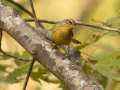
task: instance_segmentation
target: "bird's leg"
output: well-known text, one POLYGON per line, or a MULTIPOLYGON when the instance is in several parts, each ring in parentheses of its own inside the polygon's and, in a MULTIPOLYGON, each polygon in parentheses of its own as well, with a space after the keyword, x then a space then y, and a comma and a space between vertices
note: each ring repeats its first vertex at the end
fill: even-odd
POLYGON ((69 45, 65 45, 61 47, 65 50, 64 51, 65 58, 69 58, 70 60, 70 53, 69 55, 70 47, 69 45))
POLYGON ((56 45, 56 44, 52 42, 51 45, 53 50, 54 49, 58 49, 58 45, 56 45))
POLYGON ((64 53, 64 58, 72 59, 71 58, 70 54, 71 54, 70 50, 71 52, 70 48, 72 48, 68 45, 58 45, 54 43, 50 44, 52 45, 52 49, 58 49, 63 55, 64 53))
POLYGON ((64 47, 65 53, 65 58, 68 58, 69 59, 74 63, 78 65, 80 65, 80 59, 81 55, 80 57, 80 51, 78 49, 74 48, 69 45, 64 47))
POLYGON ((52 49, 58 49, 64 56, 64 58, 69 58, 69 51, 70 47, 65 45, 58 45, 54 43, 50 44, 52 45, 52 49))

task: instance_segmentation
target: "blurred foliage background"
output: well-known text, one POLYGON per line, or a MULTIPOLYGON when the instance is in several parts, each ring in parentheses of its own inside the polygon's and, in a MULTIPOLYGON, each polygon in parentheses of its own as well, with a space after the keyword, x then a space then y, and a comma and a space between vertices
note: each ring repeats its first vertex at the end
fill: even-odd
MULTIPOLYGON (((81 42, 82 42, 82 44, 79 48, 83 57, 83 58, 87 59, 86 63, 83 67, 86 73, 90 73, 90 77, 96 80, 102 84, 106 90, 120 90, 120 34, 116 32, 101 31, 101 30, 88 27, 79 26, 75 28, 78 29, 74 34, 74 38, 75 38, 81 42)), ((41 19, 56 21, 71 18, 77 20, 79 20, 85 23, 89 23, 97 25, 105 25, 110 26, 116 28, 120 28, 120 0, 33 0, 34 2, 36 12, 37 16, 41 19), (89 4, 87 3, 90 2, 89 4)), ((20 90, 22 89, 26 74, 28 70, 30 63, 29 61, 25 62, 15 59, 11 58, 0 53, 0 90, 20 90)), ((36 63, 33 70, 27 89, 30 90, 62 90, 64 87, 59 80, 41 65, 41 66, 37 63, 36 63)), ((18 57, 28 60, 32 58, 30 54, 26 51, 13 39, 7 34, 4 31, 4 35, 2 39, 2 47, 8 54, 17 56, 18 57)), ((14 5, 4 0, 6 4, 11 6, 20 14, 22 18, 31 18, 20 9, 14 5)), ((15 1, 31 11, 30 8, 29 0, 13 0, 15 1)), ((49 24, 44 24, 48 30, 49 29, 53 26, 49 24)), ((34 26, 34 24, 29 23, 34 26)))

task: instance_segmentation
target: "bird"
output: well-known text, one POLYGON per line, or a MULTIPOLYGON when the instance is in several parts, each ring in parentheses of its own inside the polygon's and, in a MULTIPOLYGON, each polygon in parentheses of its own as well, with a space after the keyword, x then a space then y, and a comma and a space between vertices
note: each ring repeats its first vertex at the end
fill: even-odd
POLYGON ((53 26, 52 30, 51 28, 52 34, 52 40, 56 43, 54 44, 61 45, 69 45, 72 40, 73 36, 73 30, 75 26, 75 24, 74 20, 70 19, 65 19, 67 20, 64 20, 55 24, 55 26, 53 26))
POLYGON ((65 49, 65 56, 69 57, 72 56, 76 58, 77 57, 75 56, 80 57, 80 53, 79 50, 75 49, 72 48, 74 47, 70 47, 71 42, 77 44, 81 44, 81 42, 73 38, 74 34, 73 36, 73 31, 75 27, 75 21, 72 19, 66 19, 62 21, 55 24, 55 26, 53 26, 51 30, 53 32, 51 34, 53 42, 58 46, 58 45, 61 46, 67 46, 63 49, 65 49), (77 52, 77 56, 76 54, 77 52))

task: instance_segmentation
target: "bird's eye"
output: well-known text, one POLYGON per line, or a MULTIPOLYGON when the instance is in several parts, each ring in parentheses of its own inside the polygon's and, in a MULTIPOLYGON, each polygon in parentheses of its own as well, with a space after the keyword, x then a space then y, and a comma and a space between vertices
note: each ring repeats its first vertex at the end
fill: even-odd
POLYGON ((72 19, 66 19, 65 21, 66 23, 74 25, 75 23, 76 22, 72 19))

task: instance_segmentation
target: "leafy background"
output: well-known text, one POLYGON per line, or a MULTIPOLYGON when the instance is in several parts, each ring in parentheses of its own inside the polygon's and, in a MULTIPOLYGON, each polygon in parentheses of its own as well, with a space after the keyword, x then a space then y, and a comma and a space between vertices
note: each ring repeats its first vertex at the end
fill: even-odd
MULTIPOLYGON (((120 90, 120 38, 120 34, 115 32, 102 31, 98 29, 96 29, 85 27, 80 27, 82 26, 75 28, 79 30, 76 30, 74 38, 75 38, 83 43, 82 44, 79 49, 82 53, 83 58, 87 58, 88 60, 82 62, 85 63, 83 67, 86 73, 90 73, 90 77, 100 82, 106 89, 107 90, 120 90)), ((68 18, 72 18, 76 20, 79 19, 79 15, 83 12, 82 11, 83 6, 87 0, 38 0, 34 0, 37 15, 40 19, 51 20, 62 20, 68 18)), ((25 62, 8 57, 0 53, 0 90, 21 90, 25 79, 26 74, 28 70, 30 64, 29 60, 27 63, 25 62)), ((96 1, 95 5, 88 9, 88 11, 85 15, 82 20, 83 22, 88 23, 100 25, 105 25, 117 28, 119 28, 120 22, 120 5, 119 7, 120 1, 118 0, 96 0, 96 1)), ((28 90, 62 90, 64 87, 59 80, 46 69, 43 66, 36 63, 33 70, 28 86, 28 90)), ((13 39, 7 34, 4 31, 4 34, 2 42, 2 48, 9 54, 14 55, 18 57, 23 58, 27 60, 32 58, 30 54, 26 51, 13 39)), ((23 18, 29 18, 29 16, 13 5, 12 5, 5 0, 6 4, 12 6, 16 10, 17 10, 22 17, 23 18)), ((29 4, 28 0, 14 0, 19 3, 25 7, 30 10, 29 4)), ((46 28, 50 29, 52 25, 48 24, 45 24, 46 28)), ((35 24, 31 23, 29 24, 33 25, 35 24)))

